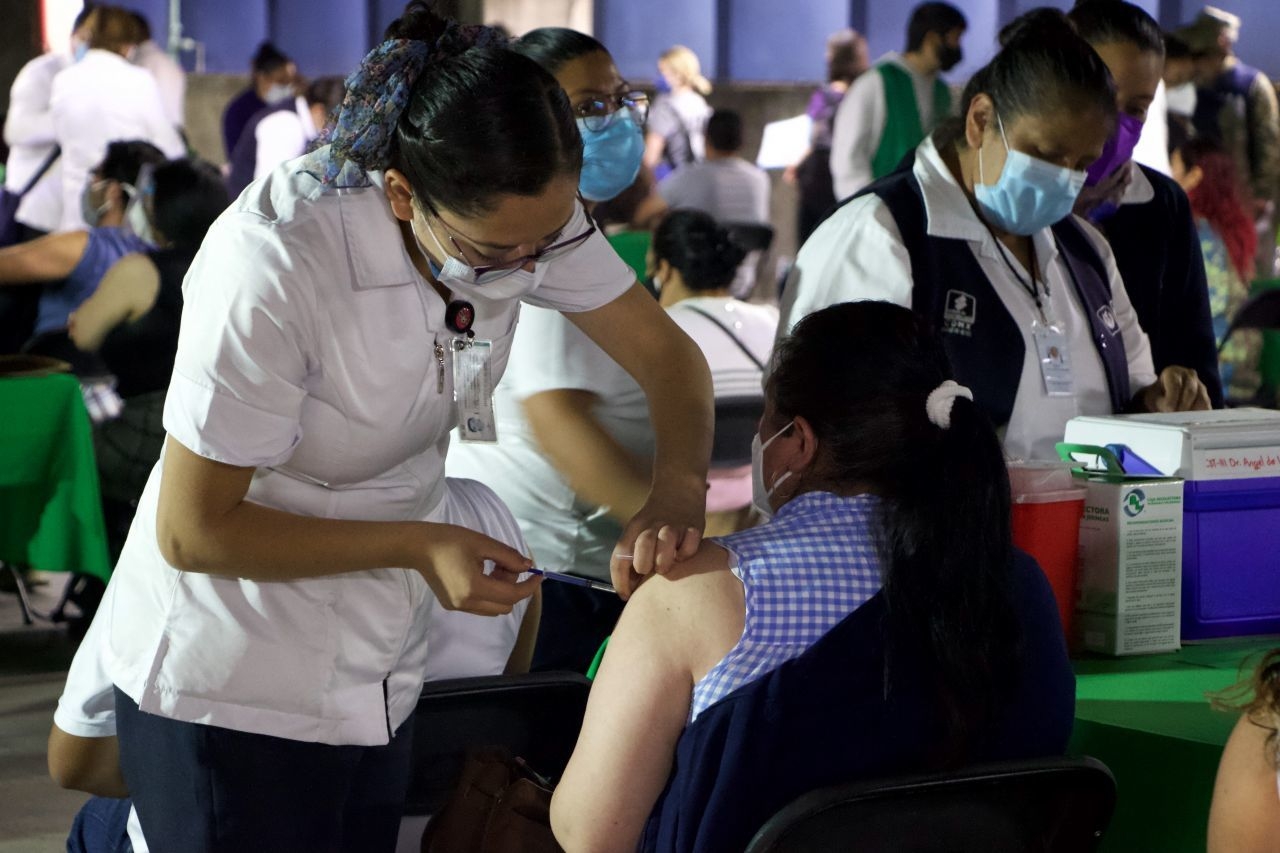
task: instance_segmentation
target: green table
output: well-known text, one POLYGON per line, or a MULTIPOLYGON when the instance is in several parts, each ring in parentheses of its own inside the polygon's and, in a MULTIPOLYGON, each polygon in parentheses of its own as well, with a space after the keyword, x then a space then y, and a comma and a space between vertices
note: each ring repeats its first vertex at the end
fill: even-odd
POLYGON ((1198 643, 1173 654, 1113 659, 1091 658, 1076 660, 1077 688, 1076 720, 1070 753, 1092 755, 1107 764, 1118 782, 1117 811, 1101 849, 1106 853, 1204 853, 1208 811, 1219 757, 1237 717, 1212 710, 1205 695, 1236 683, 1241 662, 1248 656, 1280 644, 1280 637, 1198 643))
POLYGON ((609 235, 607 239, 618 255, 633 269, 638 279, 643 282, 646 277, 647 256, 651 243, 652 234, 647 231, 624 231, 609 235))
POLYGON ((15 564, 26 564, 43 571, 77 571, 108 580, 111 569, 100 499, 91 425, 76 377, 66 374, 37 377, 0 379, 0 560, 15 564))

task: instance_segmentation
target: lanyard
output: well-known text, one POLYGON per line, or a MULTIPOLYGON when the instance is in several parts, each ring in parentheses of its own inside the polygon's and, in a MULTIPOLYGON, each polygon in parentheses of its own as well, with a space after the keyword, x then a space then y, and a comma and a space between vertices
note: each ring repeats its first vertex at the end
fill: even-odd
MULTIPOLYGON (((998 253, 1009 271, 1019 285, 1030 297, 1034 303, 1042 322, 1048 325, 1048 320, 1041 297, 1039 283, 1035 275, 1035 263, 1030 271, 1030 282, 1023 278, 1009 259, 1010 250, 992 233, 992 237, 996 244, 998 253)), ((1045 296, 1049 295, 1049 289, 1046 281, 1044 287, 1045 296)), ((1032 243, 1033 259, 1034 257, 1034 243, 1032 243)))

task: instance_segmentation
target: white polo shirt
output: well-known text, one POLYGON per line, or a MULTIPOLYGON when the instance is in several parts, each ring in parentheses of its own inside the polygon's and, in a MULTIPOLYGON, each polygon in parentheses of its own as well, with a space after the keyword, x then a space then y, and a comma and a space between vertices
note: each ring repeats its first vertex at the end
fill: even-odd
MULTIPOLYGON (((453 341, 444 321, 445 304, 414 268, 376 172, 367 187, 329 188, 318 181, 326 149, 282 166, 246 191, 212 227, 184 282, 184 316, 163 422, 169 434, 199 456, 257 469, 246 499, 301 515, 339 519, 448 521, 453 510, 444 481, 444 461, 455 416, 450 355, 440 367, 433 346, 453 341)), ((165 562, 156 543, 155 522, 163 457, 149 480, 112 582, 117 587, 106 666, 113 681, 148 713, 299 740, 338 744, 381 744, 411 714, 430 655, 426 632, 438 603, 416 571, 384 569, 282 583, 264 583, 178 571, 165 562)), ((634 283, 634 275, 598 233, 574 251, 550 263, 538 289, 526 301, 563 311, 592 310, 613 300, 634 283)), ((516 300, 475 301, 477 339, 492 340, 495 381, 505 368, 520 305, 516 300)), ((586 227, 585 212, 579 206, 565 233, 586 227)))
MULTIPOLYGON (((1041 281, 1048 283, 1049 295, 1042 297, 1047 313, 1065 330, 1074 374, 1075 396, 1049 396, 1045 391, 1032 329, 1036 306, 1000 255, 1004 251, 971 207, 963 190, 943 161, 931 137, 918 146, 913 172, 922 189, 929 236, 966 240, 978 264, 1024 336, 1022 374, 1004 441, 1006 454, 1024 459, 1056 459, 1055 443, 1061 441, 1067 420, 1077 415, 1111 414, 1112 408, 1103 363, 1094 346, 1090 324, 1061 259, 1051 230, 1046 228, 1032 235, 1041 281)), ((838 302, 880 299, 911 308, 913 284, 911 262, 889 207, 873 194, 849 202, 824 222, 801 248, 784 293, 780 331, 789 331, 802 317, 838 302)), ((1120 327, 1129 368, 1130 386, 1134 393, 1155 381, 1149 342, 1138 321, 1105 238, 1084 220, 1077 219, 1106 265, 1112 295, 1114 315, 1120 327)), ((1028 275, 1014 257, 1006 253, 1007 259, 1024 278, 1028 275)))

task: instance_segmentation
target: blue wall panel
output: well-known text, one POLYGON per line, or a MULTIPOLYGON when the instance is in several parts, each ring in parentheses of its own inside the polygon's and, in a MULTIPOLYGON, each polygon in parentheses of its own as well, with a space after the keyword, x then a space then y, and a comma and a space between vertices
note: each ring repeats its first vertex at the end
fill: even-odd
POLYGON ((268 16, 266 0, 225 0, 193 2, 189 0, 183 3, 182 13, 184 34, 204 43, 206 54, 206 70, 212 73, 248 73, 250 61, 259 43, 268 37, 268 16))
POLYGON ((302 75, 309 78, 325 75, 346 76, 357 67, 369 45, 369 9, 365 3, 348 0, 272 0, 270 25, 273 42, 295 60, 302 75))
POLYGON ((733 0, 729 5, 727 73, 733 79, 782 81, 793 80, 822 80, 825 76, 824 52, 827 36, 849 26, 848 3, 828 2, 781 3, 776 0, 733 0))
POLYGON ((595 35, 610 50, 622 74, 629 79, 650 80, 657 76, 656 64, 659 55, 674 44, 685 44, 699 56, 705 77, 714 78, 717 65, 717 21, 715 0, 648 0, 642 3, 631 0, 596 0, 595 35))

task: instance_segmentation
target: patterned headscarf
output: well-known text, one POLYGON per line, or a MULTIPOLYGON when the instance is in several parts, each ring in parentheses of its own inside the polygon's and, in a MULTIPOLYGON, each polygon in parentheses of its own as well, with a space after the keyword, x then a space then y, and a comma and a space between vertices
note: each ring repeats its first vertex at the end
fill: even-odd
POLYGON ((506 40, 498 30, 481 26, 462 26, 451 22, 434 44, 410 39, 391 39, 375 47, 346 80, 346 94, 337 118, 323 140, 329 147, 323 178, 325 184, 343 186, 366 184, 363 172, 387 169, 398 123, 410 99, 415 84, 427 64, 440 58, 460 55, 472 47, 505 46, 506 40))

